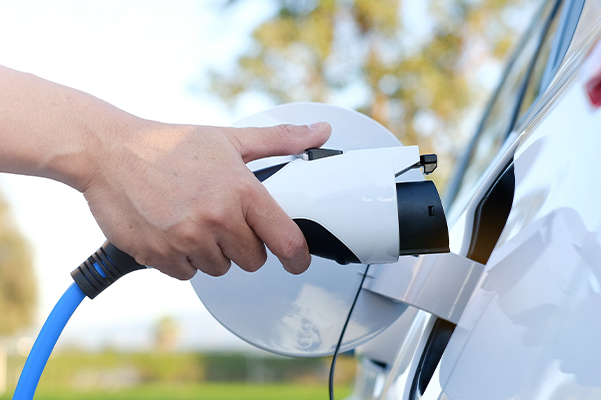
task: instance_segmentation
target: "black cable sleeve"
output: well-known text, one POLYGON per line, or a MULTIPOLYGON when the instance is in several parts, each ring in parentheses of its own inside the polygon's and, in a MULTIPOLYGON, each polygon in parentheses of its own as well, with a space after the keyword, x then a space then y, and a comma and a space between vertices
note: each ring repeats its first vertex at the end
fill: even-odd
POLYGON ((75 282, 88 297, 92 299, 121 277, 133 271, 147 268, 136 262, 134 258, 130 256, 116 247, 107 240, 100 248, 78 267, 71 272, 72 277, 75 282))

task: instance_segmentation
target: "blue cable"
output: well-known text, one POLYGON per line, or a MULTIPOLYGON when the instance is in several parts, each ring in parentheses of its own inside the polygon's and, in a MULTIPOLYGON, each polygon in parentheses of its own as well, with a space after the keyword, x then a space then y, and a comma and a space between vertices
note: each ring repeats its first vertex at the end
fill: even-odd
POLYGON ((39 381, 51 353, 68 321, 85 297, 92 299, 122 276, 133 271, 148 268, 139 264, 130 256, 117 248, 108 241, 70 274, 75 282, 68 288, 56 304, 42 328, 27 359, 13 396, 13 400, 29 400, 33 399, 39 381))
POLYGON ((86 296, 77 284, 73 283, 65 292, 53 309, 43 326, 26 361, 13 396, 13 400, 28 400, 33 399, 39 380, 54 347, 66 324, 76 309, 86 296))

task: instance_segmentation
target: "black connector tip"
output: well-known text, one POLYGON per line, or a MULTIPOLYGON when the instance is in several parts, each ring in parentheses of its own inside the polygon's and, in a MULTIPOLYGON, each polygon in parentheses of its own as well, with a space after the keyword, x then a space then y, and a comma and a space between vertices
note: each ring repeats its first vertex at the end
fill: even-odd
POLYGON ((416 255, 449 252, 449 235, 445 215, 438 192, 433 182, 429 181, 396 183, 399 230, 399 255, 416 255))

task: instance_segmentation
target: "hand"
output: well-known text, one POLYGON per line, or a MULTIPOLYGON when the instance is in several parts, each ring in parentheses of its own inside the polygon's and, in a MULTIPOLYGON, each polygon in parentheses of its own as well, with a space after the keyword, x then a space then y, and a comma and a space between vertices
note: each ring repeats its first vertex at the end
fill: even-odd
POLYGON ((301 273, 309 266, 310 258, 304 237, 296 225, 283 211, 245 165, 249 161, 262 157, 303 153, 306 148, 319 147, 328 139, 331 129, 326 122, 312 127, 284 125, 270 128, 248 128, 242 129, 162 124, 138 118, 88 94, 27 74, 0 66, 0 171, 46 177, 62 182, 84 193, 93 214, 107 238, 116 246, 134 257, 138 263, 152 266, 176 278, 190 279, 198 269, 212 275, 222 275, 229 269, 231 260, 249 272, 261 267, 266 258, 265 243, 291 273, 301 273))
POLYGON ((231 260, 246 271, 256 271, 266 262, 265 244, 279 259, 287 271, 297 274, 307 270, 311 260, 307 245, 301 231, 274 200, 244 163, 267 156, 299 154, 308 148, 321 146, 329 137, 331 129, 327 122, 307 126, 280 125, 268 128, 223 128, 204 126, 168 125, 141 120, 131 131, 103 144, 98 151, 100 159, 81 188, 93 214, 107 238, 116 246, 134 257, 138 263, 154 267, 171 276, 184 280, 193 277, 198 269, 215 277, 229 271, 231 260))

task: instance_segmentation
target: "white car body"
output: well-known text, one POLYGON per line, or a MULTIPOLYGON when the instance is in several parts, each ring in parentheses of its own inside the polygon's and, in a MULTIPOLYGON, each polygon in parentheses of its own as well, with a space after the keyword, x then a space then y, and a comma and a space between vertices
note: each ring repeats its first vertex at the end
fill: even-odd
POLYGON ((423 311, 410 307, 393 326, 356 350, 360 361, 354 392, 349 399, 417 400, 490 400, 521 399, 538 400, 601 399, 601 109, 594 105, 586 85, 601 73, 601 0, 549 0, 526 35, 509 67, 450 190, 447 209, 452 253, 486 264, 456 326, 423 311))

